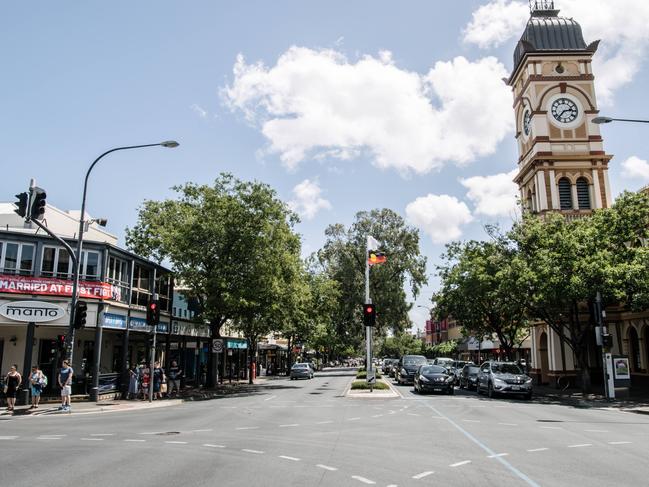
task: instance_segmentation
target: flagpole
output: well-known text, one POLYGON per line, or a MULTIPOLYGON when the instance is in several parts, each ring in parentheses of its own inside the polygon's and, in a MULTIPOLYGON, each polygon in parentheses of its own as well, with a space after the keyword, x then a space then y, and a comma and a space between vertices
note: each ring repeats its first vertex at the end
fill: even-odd
MULTIPOLYGON (((372 332, 372 326, 366 326, 366 366, 367 376, 370 378, 372 370, 371 350, 372 332)), ((368 257, 369 257, 369 236, 368 236, 365 255, 365 304, 371 304, 370 292, 369 285, 370 269, 368 257)), ((370 384, 370 392, 374 391, 373 390, 372 384, 370 384)))

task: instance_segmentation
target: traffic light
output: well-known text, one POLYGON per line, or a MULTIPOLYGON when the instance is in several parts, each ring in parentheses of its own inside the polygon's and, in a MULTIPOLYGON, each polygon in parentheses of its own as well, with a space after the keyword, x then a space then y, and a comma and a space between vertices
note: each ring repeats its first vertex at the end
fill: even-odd
POLYGON ((46 193, 42 188, 34 187, 30 189, 31 194, 30 205, 30 209, 29 213, 32 220, 42 220, 45 212, 46 206, 46 193))
POLYGON ((613 343, 612 336, 613 335, 607 334, 603 335, 602 336, 602 345, 603 347, 608 349, 612 348, 613 343))
POLYGON ((26 216, 29 200, 29 196, 27 192, 23 192, 16 195, 17 200, 14 204, 18 207, 14 211, 20 216, 24 218, 26 216))
POLYGON ((65 349, 65 342, 66 336, 64 335, 57 335, 57 343, 58 349, 62 351, 63 350, 65 349))
POLYGON ((75 306, 74 317, 74 329, 82 329, 86 325, 87 311, 88 306, 86 302, 82 301, 77 301, 75 306))
POLYGON ((148 326, 154 327, 159 324, 160 316, 160 312, 159 305, 157 301, 149 301, 147 308, 147 314, 146 321, 148 326))
POLYGON ((363 310, 364 325, 367 326, 371 326, 371 327, 375 326, 376 320, 376 310, 374 304, 369 303, 364 305, 363 310))

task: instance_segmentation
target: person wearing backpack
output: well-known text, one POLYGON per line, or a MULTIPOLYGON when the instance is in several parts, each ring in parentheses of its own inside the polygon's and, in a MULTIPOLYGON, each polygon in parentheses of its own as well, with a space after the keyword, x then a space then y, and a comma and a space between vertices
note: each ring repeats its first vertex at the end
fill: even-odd
POLYGON ((33 365, 31 373, 29 379, 30 380, 32 405, 31 405, 30 409, 34 409, 39 407, 39 403, 42 391, 46 387, 48 383, 47 378, 43 372, 39 369, 37 365, 33 365))

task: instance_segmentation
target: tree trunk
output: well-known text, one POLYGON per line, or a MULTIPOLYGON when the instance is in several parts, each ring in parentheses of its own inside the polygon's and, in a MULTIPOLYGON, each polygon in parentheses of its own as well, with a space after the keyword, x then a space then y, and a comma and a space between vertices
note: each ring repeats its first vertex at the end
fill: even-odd
POLYGON ((255 363, 256 354, 257 348, 257 341, 256 337, 248 338, 249 362, 248 365, 248 369, 249 383, 250 385, 254 384, 253 377, 253 363, 255 363))
POLYGON ((292 353, 293 337, 289 335, 288 337, 288 341, 287 346, 288 344, 287 357, 287 366, 286 375, 290 377, 290 370, 292 366, 293 358, 292 353))

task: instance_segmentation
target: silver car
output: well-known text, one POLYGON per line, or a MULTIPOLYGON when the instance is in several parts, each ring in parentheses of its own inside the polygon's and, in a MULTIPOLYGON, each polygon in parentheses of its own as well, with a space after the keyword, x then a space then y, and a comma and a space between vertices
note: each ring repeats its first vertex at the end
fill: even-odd
POLYGON ((290 380, 294 380, 302 378, 307 379, 312 379, 314 376, 314 371, 309 363, 296 363, 291 367, 290 374, 290 380))
POLYGON ((522 395, 527 399, 531 399, 532 395, 532 378, 526 375, 523 369, 517 364, 513 362, 490 361, 483 363, 478 374, 477 390, 478 394, 486 392, 489 397, 493 397, 498 394, 514 395, 522 395))

